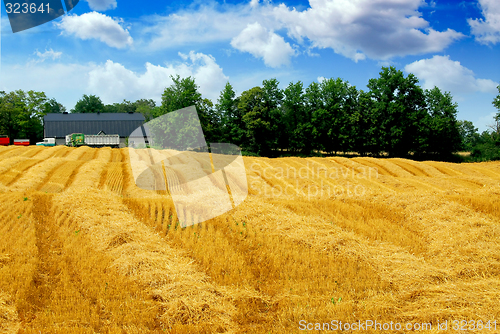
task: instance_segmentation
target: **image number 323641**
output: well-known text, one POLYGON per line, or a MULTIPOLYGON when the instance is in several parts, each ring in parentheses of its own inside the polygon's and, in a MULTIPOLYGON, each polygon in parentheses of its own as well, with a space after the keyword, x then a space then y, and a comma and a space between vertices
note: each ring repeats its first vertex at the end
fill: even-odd
POLYGON ((15 2, 4 2, 6 12, 8 16, 13 33, 19 32, 25 30, 41 25, 57 18, 65 14, 74 8, 78 4, 79 0, 31 0, 33 1, 15 2))
POLYGON ((5 3, 7 15, 11 13, 18 14, 24 13, 22 14, 33 13, 38 13, 36 12, 44 13, 45 11, 50 12, 50 5, 49 3, 43 4, 43 3, 37 8, 36 4, 34 3, 5 3), (46 10, 45 8, 46 5, 46 10))

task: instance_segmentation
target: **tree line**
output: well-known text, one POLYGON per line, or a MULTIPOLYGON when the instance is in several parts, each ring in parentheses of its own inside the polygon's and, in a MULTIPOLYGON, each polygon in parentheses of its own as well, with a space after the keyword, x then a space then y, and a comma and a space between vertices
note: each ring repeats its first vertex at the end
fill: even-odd
POLYGON ((27 92, 20 90, 7 93, 4 91, 0 91, 0 135, 7 135, 10 139, 12 144, 14 139, 29 139, 31 144, 43 138, 43 116, 49 113, 65 112, 65 107, 53 98, 48 98, 44 92, 36 92, 31 90, 27 92))
MULTIPOLYGON (((261 85, 245 91, 237 96, 232 85, 227 82, 214 106, 211 100, 203 98, 193 78, 172 77, 173 83, 163 91, 161 105, 157 106, 153 100, 140 99, 134 102, 126 101, 105 105, 96 95, 84 95, 76 104, 71 113, 108 112, 141 112, 147 121, 173 111, 192 105, 196 106, 204 134, 208 143, 227 142, 240 146, 244 154, 272 157, 290 155, 304 156, 353 152, 361 155, 442 159, 447 160, 453 158, 453 153, 462 150, 470 151, 474 160, 500 159, 500 85, 499 94, 493 101, 493 105, 499 110, 489 131, 480 134, 470 121, 457 121, 457 106, 449 92, 443 92, 438 87, 423 90, 418 84, 418 78, 412 74, 405 75, 394 67, 382 67, 379 77, 370 79, 365 90, 359 90, 344 79, 334 78, 312 83, 305 88, 301 81, 291 83, 284 89, 279 88, 279 82, 275 79, 264 80, 261 85)), ((42 118, 45 113, 65 111, 64 107, 52 99, 48 99, 44 93, 15 91, 10 93, 0 92, 0 134, 40 138, 43 133, 42 118)))
POLYGON ((277 79, 264 80, 261 86, 253 87, 237 96, 231 84, 227 82, 214 106, 210 100, 203 99, 193 78, 173 78, 173 84, 164 90, 161 104, 153 115, 158 116, 192 105, 196 105, 207 142, 229 142, 239 145, 245 154, 273 157, 288 155, 299 155, 304 156, 353 152, 361 155, 439 159, 443 160, 458 159, 453 153, 463 150, 471 151, 472 160, 500 159, 500 91, 492 103, 499 111, 495 118, 496 126, 480 134, 470 121, 457 121, 458 107, 449 92, 443 92, 437 87, 424 90, 418 84, 418 79, 412 73, 405 77, 403 72, 391 67, 382 67, 379 78, 369 80, 366 91, 360 90, 341 79, 326 79, 319 83, 314 81, 306 88, 302 82, 291 83, 284 89, 280 89, 277 79))

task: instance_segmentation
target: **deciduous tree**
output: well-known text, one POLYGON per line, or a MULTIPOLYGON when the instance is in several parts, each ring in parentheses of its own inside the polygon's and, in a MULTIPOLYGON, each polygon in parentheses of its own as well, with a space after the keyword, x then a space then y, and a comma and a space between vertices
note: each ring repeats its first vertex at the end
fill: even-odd
POLYGON ((374 108, 377 118, 377 125, 380 129, 380 135, 382 138, 382 149, 389 153, 390 156, 405 156, 411 152, 419 153, 426 150, 427 127, 428 115, 425 106, 425 97, 424 92, 418 84, 418 79, 411 73, 405 78, 401 70, 397 70, 392 66, 389 68, 383 66, 378 79, 369 79, 368 88, 370 89, 371 97, 374 101, 374 108))
POLYGON ((448 92, 442 93, 438 87, 434 87, 433 89, 425 91, 426 103, 429 114, 429 132, 427 136, 428 143, 427 146, 427 151, 431 153, 437 153, 441 155, 449 155, 459 150, 462 145, 462 140, 460 133, 459 125, 456 118, 458 105, 452 101, 452 95, 448 92))
POLYGON ((0 92, 0 132, 9 136, 12 140, 17 138, 22 139, 30 139, 30 142, 35 142, 43 137, 43 127, 42 122, 46 109, 46 104, 48 100, 44 92, 36 92, 31 90, 27 92, 18 89, 17 91, 8 93, 0 92))
POLYGON ((304 93, 303 83, 299 81, 295 83, 291 82, 284 91, 284 100, 283 104, 284 110, 284 121, 288 137, 288 148, 293 152, 300 152, 304 154, 309 154, 312 148, 313 140, 313 136, 312 115, 309 114, 305 104, 306 102, 306 97, 304 93))
POLYGON ((44 112, 45 114, 50 113, 62 113, 66 111, 66 107, 62 105, 63 104, 57 102, 55 98, 51 98, 46 102, 44 107, 45 111, 44 112))
POLYGON ((220 141, 223 142, 233 143, 239 145, 241 144, 241 140, 244 135, 242 116, 239 111, 238 104, 239 99, 236 98, 236 94, 231 84, 228 81, 220 94, 215 107, 217 114, 220 119, 220 137, 221 135, 220 141))
POLYGON ((164 114, 184 108, 194 105, 197 106, 202 102, 202 95, 198 92, 199 87, 195 84, 195 79, 191 77, 182 78, 179 75, 171 77, 173 84, 164 89, 162 96, 162 104, 159 113, 164 114))
POLYGON ((88 95, 84 94, 82 98, 78 101, 77 102, 75 106, 71 111, 73 113, 98 113, 105 112, 105 107, 101 100, 99 96, 93 95, 88 95))
POLYGON ((472 151, 473 147, 478 143, 480 135, 479 136, 478 128, 476 128, 472 122, 464 120, 458 122, 458 128, 460 136, 462 142, 461 149, 468 151, 472 151))
POLYGON ((140 99, 136 101, 133 104, 135 108, 135 112, 141 113, 145 118, 146 123, 147 122, 154 118, 155 111, 160 107, 157 107, 155 101, 151 99, 140 99))
POLYGON ((242 116, 242 120, 245 128, 245 136, 242 143, 243 148, 255 153, 266 156, 270 154, 271 148, 274 144, 274 137, 272 132, 273 128, 271 122, 270 114, 264 103, 264 93, 261 87, 258 86, 242 93, 238 105, 239 112, 242 116))

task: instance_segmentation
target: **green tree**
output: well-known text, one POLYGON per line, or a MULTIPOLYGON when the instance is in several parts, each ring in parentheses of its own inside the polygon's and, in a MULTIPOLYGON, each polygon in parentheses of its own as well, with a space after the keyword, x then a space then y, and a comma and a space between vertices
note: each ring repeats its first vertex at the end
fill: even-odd
POLYGON ((313 141, 313 136, 312 115, 308 114, 308 110, 306 108, 306 97, 304 93, 303 83, 299 81, 295 83, 291 82, 284 91, 284 99, 283 103, 284 111, 284 121, 288 137, 288 147, 293 153, 300 152, 306 155, 311 153, 313 141))
MULTIPOLYGON (((207 99, 203 99, 201 94, 198 90, 199 88, 192 77, 182 78, 178 75, 176 77, 171 76, 173 84, 164 89, 162 96, 162 103, 160 108, 155 109, 154 117, 156 117, 188 107, 195 106, 202 129, 206 137, 206 141, 208 145, 212 142, 217 141, 219 136, 219 125, 220 121, 212 102, 207 99)), ((188 134, 189 131, 195 131, 195 120, 188 120, 190 124, 186 124, 185 130, 187 131, 185 135, 187 139, 195 135, 195 132, 188 134)), ((175 119, 179 118, 175 124, 182 124, 177 122, 182 118, 176 116, 175 119)), ((177 135, 182 136, 182 131, 177 135)))
POLYGON ((172 85, 164 89, 162 96, 162 102, 160 110, 161 115, 194 105, 198 107, 202 101, 202 96, 198 90, 199 88, 192 77, 182 78, 178 75, 175 77, 171 76, 173 83, 172 85))
POLYGON ((475 145, 478 143, 480 135, 479 136, 478 128, 475 127, 473 123, 469 121, 464 120, 462 121, 458 121, 458 126, 460 137, 462 142, 461 149, 468 151, 472 151, 475 145))
POLYGON ((345 118, 345 122, 341 129, 341 138, 342 148, 344 152, 352 151, 355 145, 356 137, 356 129, 357 125, 356 120, 353 116, 357 111, 360 97, 360 93, 354 85, 351 85, 346 81, 347 87, 345 91, 343 109, 343 113, 345 118))
POLYGON ((329 153, 341 151, 346 152, 351 150, 354 144, 353 130, 355 130, 354 119, 354 114, 357 108, 358 92, 355 86, 352 86, 347 82, 338 77, 337 79, 325 79, 320 84, 316 83, 312 83, 306 90, 306 98, 308 107, 311 111, 314 139, 314 146, 329 153))
POLYGON ((197 108, 205 138, 207 144, 220 142, 221 134, 221 120, 211 100, 205 98, 202 99, 197 108))
POLYGON ((200 121, 196 114, 189 112, 172 112, 167 114, 156 117, 150 121, 149 121, 147 125, 153 139, 153 147, 160 149, 171 149, 180 150, 197 149, 205 146, 205 138, 200 131, 200 121))
POLYGON ((145 122, 148 122, 153 119, 156 115, 160 115, 159 109, 156 105, 155 101, 151 99, 140 99, 133 102, 124 99, 122 102, 118 103, 109 104, 104 106, 104 113, 140 113, 145 117, 145 122))
POLYGON ((268 132, 270 136, 267 141, 268 148, 266 154, 268 156, 280 148, 281 143, 285 141, 284 138, 287 135, 284 126, 284 115, 282 111, 282 107, 284 95, 283 90, 279 88, 279 84, 278 79, 274 78, 269 80, 263 80, 262 86, 263 96, 263 102, 264 114, 269 118, 269 127, 268 132))
POLYGON ((353 137, 352 144, 352 150, 363 155, 370 153, 374 155, 380 155, 383 146, 382 131, 381 127, 378 124, 378 118, 375 100, 371 98, 371 92, 366 92, 361 89, 358 93, 358 101, 356 107, 350 116, 350 123, 352 127, 351 133, 353 137))
POLYGON ((46 110, 46 104, 48 100, 44 92, 36 92, 31 90, 27 92, 18 89, 17 91, 8 93, 0 92, 0 132, 9 136, 12 140, 17 138, 22 139, 29 139, 31 143, 35 142, 43 137, 43 129, 42 120, 46 110))
POLYGON ((426 151, 427 138, 428 132, 428 115, 425 106, 425 96, 423 91, 418 85, 418 79, 411 73, 405 78, 401 70, 397 70, 392 66, 389 68, 383 66, 378 79, 369 79, 368 87, 371 93, 371 97, 374 101, 374 110, 377 116, 377 125, 380 129, 380 135, 382 139, 382 149, 390 154, 390 156, 405 156, 411 152, 420 153, 426 151))
POLYGON ((45 103, 45 111, 44 109, 45 114, 50 113, 62 113, 66 111, 66 107, 56 101, 56 99, 52 98, 45 103))
POLYGON ((17 137, 20 130, 20 125, 18 121, 24 107, 23 103, 19 97, 15 92, 11 92, 7 93, 3 91, 0 94, 0 134, 7 135, 10 139, 12 143, 14 137, 17 137))
POLYGON ((349 149, 350 132, 349 115, 346 111, 353 108, 347 106, 347 97, 349 90, 349 85, 347 81, 344 81, 340 78, 334 79, 330 78, 322 81, 320 85, 323 99, 324 108, 326 112, 326 117, 330 119, 328 126, 328 145, 329 151, 348 151, 349 149))
POLYGON ((430 117, 428 120, 429 128, 427 150, 429 152, 447 156, 459 150, 462 145, 462 138, 460 135, 460 129, 456 118, 458 105, 452 101, 452 95, 448 92, 442 93, 438 87, 434 87, 433 89, 425 91, 426 103, 430 117))
POLYGON ((132 112, 132 113, 136 112, 136 107, 135 103, 131 103, 131 102, 124 99, 122 102, 118 103, 114 103, 110 105, 105 105, 104 107, 104 111, 102 112, 111 113, 125 113, 132 112))
POLYGON ((109 113, 118 113, 118 107, 117 103, 113 103, 115 104, 109 104, 104 106, 104 111, 102 112, 109 113))
POLYGON ((333 121, 328 112, 328 111, 323 108, 319 108, 312 111, 311 123, 312 125, 312 131, 313 147, 318 150, 328 152, 326 153, 332 154, 334 150, 334 145, 332 140, 333 134, 332 125, 333 121))
POLYGON ((478 140, 474 146, 471 153, 471 157, 476 161, 481 161, 500 160, 500 139, 498 135, 494 132, 487 131, 483 131, 478 140))
POLYGON ((44 92, 37 92, 30 90, 23 99, 26 105, 26 110, 23 128, 25 134, 25 138, 29 138, 31 142, 35 142, 43 138, 43 117, 45 114, 46 108, 46 104, 48 99, 44 92))
POLYGON ((236 94, 231 84, 228 81, 220 94, 215 107, 217 115, 220 119, 220 142, 226 142, 241 145, 243 137, 245 136, 242 117, 238 108, 239 98, 236 97, 236 94))
POLYGON ((257 86, 242 93, 239 100, 238 107, 239 112, 242 116, 242 120, 244 124, 245 134, 241 144, 242 148, 257 154, 267 156, 271 153, 271 148, 274 144, 275 140, 272 131, 271 116, 268 110, 265 106, 264 93, 261 87, 257 86))
POLYGON ((329 141, 328 132, 332 120, 328 116, 327 112, 324 108, 320 84, 314 81, 306 88, 305 95, 305 103, 307 111, 311 118, 312 132, 311 130, 312 138, 312 148, 321 151, 330 151, 328 144, 329 141))
POLYGON ((72 108, 71 111, 73 113, 98 113, 105 112, 105 107, 100 98, 94 95, 88 95, 84 94, 82 98, 78 101, 77 102, 73 110, 72 108))
POLYGON ((141 113, 145 118, 145 122, 149 122, 150 120, 154 118, 155 111, 160 107, 157 107, 155 101, 151 99, 139 99, 133 103, 135 108, 135 112, 141 113))

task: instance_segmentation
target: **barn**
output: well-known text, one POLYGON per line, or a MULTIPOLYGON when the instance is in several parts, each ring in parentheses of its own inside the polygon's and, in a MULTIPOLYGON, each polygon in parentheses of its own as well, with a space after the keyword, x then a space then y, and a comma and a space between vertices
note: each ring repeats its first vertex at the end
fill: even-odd
POLYGON ((56 145, 64 145, 66 135, 74 133, 82 133, 88 135, 95 135, 101 133, 112 135, 118 134, 120 137, 120 147, 124 147, 126 139, 135 129, 143 125, 145 119, 143 115, 139 113, 63 113, 50 113, 44 116, 44 138, 56 138, 56 145))

